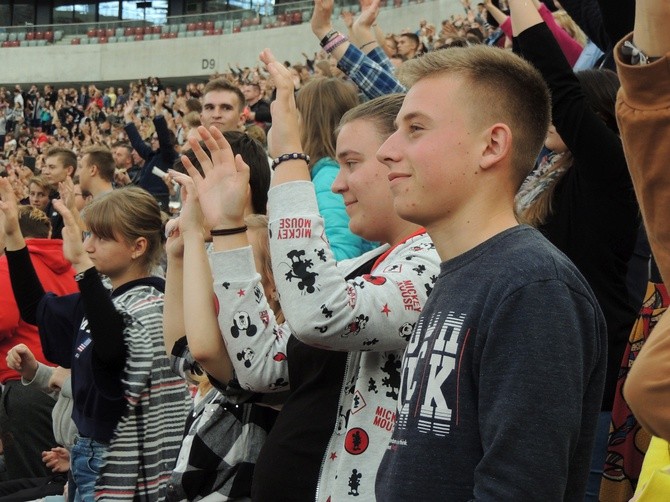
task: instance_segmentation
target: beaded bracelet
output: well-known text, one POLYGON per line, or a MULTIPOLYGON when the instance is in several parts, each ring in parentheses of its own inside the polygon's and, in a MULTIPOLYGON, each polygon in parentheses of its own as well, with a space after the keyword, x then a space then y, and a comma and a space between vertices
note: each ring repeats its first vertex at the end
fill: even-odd
POLYGON ((337 47, 348 40, 348 39, 345 35, 339 34, 338 35, 328 42, 323 48, 325 52, 330 53, 337 47))
POLYGON ((296 153, 284 154, 276 158, 272 161, 271 168, 273 170, 275 170, 277 166, 283 162, 290 160, 295 160, 299 159, 304 160, 308 165, 310 161, 310 157, 304 153, 294 152, 296 153))
POLYGON ((246 232, 248 228, 245 224, 244 226, 232 228, 224 229, 212 229, 210 232, 212 236, 226 236, 238 234, 246 232))
POLYGON ((340 33, 336 30, 332 29, 321 39, 320 43, 321 47, 323 47, 333 38, 340 33))

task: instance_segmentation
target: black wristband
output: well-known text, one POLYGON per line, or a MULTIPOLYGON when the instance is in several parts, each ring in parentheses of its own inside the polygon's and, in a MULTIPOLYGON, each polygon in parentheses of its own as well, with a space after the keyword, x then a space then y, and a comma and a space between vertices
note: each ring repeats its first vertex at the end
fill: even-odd
POLYGON ((248 228, 245 224, 244 226, 232 228, 224 229, 212 229, 210 233, 213 236, 226 236, 238 234, 246 232, 248 228))
POLYGON ((276 158, 272 161, 271 168, 273 170, 275 170, 277 166, 283 162, 290 160, 295 160, 300 159, 304 160, 308 165, 310 161, 310 157, 304 153, 299 153, 295 152, 297 153, 284 154, 276 158))
POLYGON ((330 39, 340 33, 336 30, 332 29, 321 39, 320 43, 321 47, 323 47, 328 43, 330 39))

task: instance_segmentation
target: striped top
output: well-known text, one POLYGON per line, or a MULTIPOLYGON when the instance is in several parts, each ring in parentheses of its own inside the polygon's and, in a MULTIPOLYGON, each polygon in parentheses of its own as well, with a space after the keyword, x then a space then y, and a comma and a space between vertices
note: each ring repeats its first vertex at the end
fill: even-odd
POLYGON ((150 285, 139 285, 113 298, 114 304, 126 321, 124 336, 127 349, 127 358, 122 380, 126 409, 116 428, 96 486, 96 500, 125 500, 152 501, 165 499, 167 482, 173 468, 181 444, 186 417, 190 406, 184 380, 172 372, 163 344, 163 293, 150 285))

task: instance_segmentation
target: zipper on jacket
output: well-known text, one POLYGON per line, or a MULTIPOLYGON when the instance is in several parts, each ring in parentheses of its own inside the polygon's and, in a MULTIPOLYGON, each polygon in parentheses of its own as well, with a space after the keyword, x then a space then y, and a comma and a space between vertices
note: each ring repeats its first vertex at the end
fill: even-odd
MULTIPOLYGON (((337 436, 339 424, 339 415, 336 419, 334 428, 321 461, 317 483, 315 497, 315 501, 318 502, 322 476, 325 464, 329 456, 329 452, 334 440, 337 436)), ((340 392, 338 403, 338 407, 343 406, 344 396, 347 384, 352 352, 348 352, 344 372, 344 376, 340 392)))

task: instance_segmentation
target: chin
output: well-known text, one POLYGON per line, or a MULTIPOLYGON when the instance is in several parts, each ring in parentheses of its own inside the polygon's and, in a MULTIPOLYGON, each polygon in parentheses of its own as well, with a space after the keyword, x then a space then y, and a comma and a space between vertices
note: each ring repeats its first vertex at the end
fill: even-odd
POLYGON ((420 216, 415 211, 403 204, 395 200, 394 207, 395 213, 402 219, 416 224, 423 225, 422 221, 417 221, 418 217, 420 220, 420 216))

